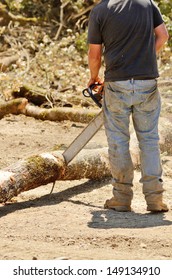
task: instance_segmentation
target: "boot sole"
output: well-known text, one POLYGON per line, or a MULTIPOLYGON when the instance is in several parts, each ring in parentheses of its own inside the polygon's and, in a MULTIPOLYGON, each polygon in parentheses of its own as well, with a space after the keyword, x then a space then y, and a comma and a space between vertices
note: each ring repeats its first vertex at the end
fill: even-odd
POLYGON ((131 207, 129 206, 109 206, 105 204, 104 207, 104 209, 110 209, 114 210, 118 212, 131 212, 131 207))
POLYGON ((147 211, 149 211, 153 213, 156 213, 167 212, 170 210, 168 209, 155 209, 147 208, 147 211))

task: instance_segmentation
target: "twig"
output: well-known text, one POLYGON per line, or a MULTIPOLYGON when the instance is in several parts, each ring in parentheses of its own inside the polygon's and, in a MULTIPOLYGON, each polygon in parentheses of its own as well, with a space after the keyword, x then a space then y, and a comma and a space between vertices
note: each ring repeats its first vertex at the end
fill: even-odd
POLYGON ((75 15, 72 15, 70 19, 75 20, 81 17, 91 11, 92 9, 95 5, 95 4, 92 5, 87 8, 83 10, 85 11, 81 11, 79 14, 75 15))
POLYGON ((50 194, 51 195, 54 189, 56 181, 54 181, 51 189, 50 194))
POLYGON ((60 24, 57 32, 54 39, 57 40, 58 40, 59 37, 61 32, 64 25, 64 8, 71 2, 69 1, 63 4, 61 4, 60 9, 60 24))

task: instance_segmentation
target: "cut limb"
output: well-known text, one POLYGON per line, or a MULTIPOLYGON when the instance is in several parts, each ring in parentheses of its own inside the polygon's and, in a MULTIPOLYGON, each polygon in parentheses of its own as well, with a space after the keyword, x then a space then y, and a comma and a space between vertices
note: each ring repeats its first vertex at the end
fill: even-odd
POLYGON ((0 202, 4 202, 8 200, 22 192, 30 190, 49 183, 54 182, 57 180, 71 180, 84 178, 95 179, 101 178, 105 177, 110 176, 110 172, 108 164, 107 153, 107 149, 103 149, 102 151, 98 150, 93 150, 88 152, 88 150, 82 151, 75 160, 71 164, 67 166, 64 158, 62 154, 57 151, 32 156, 26 159, 21 160, 11 166, 0 171, 0 202))
POLYGON ((6 6, 0 3, 0 26, 8 25, 10 21, 17 21, 24 25, 25 24, 28 22, 36 23, 38 20, 35 18, 26 18, 20 15, 15 15, 10 12, 6 9, 6 6))
POLYGON ((34 117, 34 118, 43 120, 58 121, 68 120, 76 122, 87 123, 93 119, 99 111, 100 110, 94 110, 80 109, 68 108, 56 107, 51 109, 41 108, 28 104, 23 112, 26 116, 34 117))
MULTIPOLYGON (((46 153, 35 155, 25 159, 21 160, 14 164, 0 171, 0 202, 5 202, 15 196, 22 192, 27 191, 52 182, 52 183, 58 180, 62 181, 65 180, 79 180, 83 178, 86 178, 94 180, 106 178, 111 176, 111 175, 108 157, 108 148, 102 148, 100 149, 86 149, 82 150, 70 164, 66 166, 65 160, 63 156, 59 151, 55 151, 50 153, 46 153)), ((138 163, 134 163, 135 166, 138 163)))
POLYGON ((17 98, 9 101, 4 102, 0 102, 0 119, 4 117, 5 115, 10 114, 23 114, 37 119, 55 121, 62 121, 67 120, 75 122, 86 123, 90 122, 94 117, 98 114, 99 110, 93 110, 83 109, 77 108, 79 109, 69 108, 59 107, 55 107, 51 109, 41 108, 40 107, 29 104, 27 99, 25 98, 17 98))
POLYGON ((27 103, 28 105, 28 100, 24 98, 20 98, 12 100, 5 102, 0 102, 0 119, 2 119, 5 115, 10 114, 19 114, 23 113, 23 110, 25 110, 27 103))

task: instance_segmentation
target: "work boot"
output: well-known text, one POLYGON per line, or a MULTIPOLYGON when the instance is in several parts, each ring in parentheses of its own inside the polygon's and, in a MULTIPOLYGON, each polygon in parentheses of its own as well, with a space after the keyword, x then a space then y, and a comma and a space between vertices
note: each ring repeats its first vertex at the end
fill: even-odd
POLYGON ((107 209, 113 209, 119 212, 129 212, 131 211, 131 207, 129 203, 128 205, 123 204, 116 199, 114 198, 116 197, 112 197, 111 199, 106 200, 105 205, 104 203, 104 208, 107 209))
POLYGON ((131 211, 131 201, 133 197, 133 192, 131 186, 126 185, 117 183, 115 183, 113 187, 113 197, 110 199, 106 200, 105 205, 104 203, 104 208, 107 209, 113 209, 120 212, 126 212, 131 211))
POLYGON ((163 194, 164 190, 163 186, 163 182, 161 179, 152 186, 149 182, 149 185, 148 183, 143 185, 143 192, 145 196, 145 198, 147 205, 147 211, 154 212, 166 212, 169 210, 167 206, 163 201, 163 194))
POLYGON ((147 211, 153 212, 157 213, 155 212, 168 212, 169 210, 168 206, 164 203, 160 203, 158 204, 148 204, 147 207, 147 211))
POLYGON ((163 202, 163 197, 162 193, 158 194, 156 193, 154 194, 150 194, 146 196, 145 197, 147 204, 147 211, 154 212, 167 212, 169 210, 167 205, 163 202))

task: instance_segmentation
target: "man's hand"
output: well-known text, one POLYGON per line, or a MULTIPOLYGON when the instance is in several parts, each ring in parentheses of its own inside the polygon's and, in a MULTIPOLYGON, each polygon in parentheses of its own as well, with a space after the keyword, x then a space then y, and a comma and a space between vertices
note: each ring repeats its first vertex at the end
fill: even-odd
POLYGON ((103 95, 104 93, 104 83, 99 77, 96 79, 90 79, 87 86, 89 87, 94 84, 96 84, 98 85, 94 87, 94 92, 96 92, 96 94, 100 94, 103 95))
POLYGON ((102 82, 101 78, 97 77, 98 78, 93 79, 95 78, 90 78, 90 79, 87 85, 88 87, 92 85, 93 84, 97 84, 95 83, 100 84, 104 85, 103 84, 103 80, 102 82))

